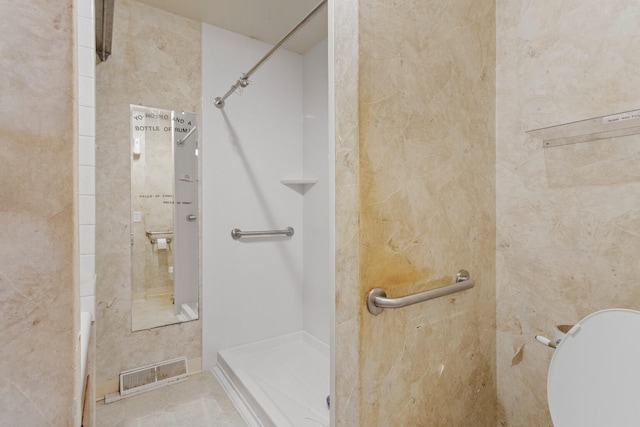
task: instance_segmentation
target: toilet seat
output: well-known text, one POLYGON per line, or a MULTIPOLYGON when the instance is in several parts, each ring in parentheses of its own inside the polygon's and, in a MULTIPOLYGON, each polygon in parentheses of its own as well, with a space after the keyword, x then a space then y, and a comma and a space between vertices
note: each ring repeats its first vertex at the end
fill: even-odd
POLYGON ((620 309, 609 309, 593 313, 578 322, 564 337, 554 352, 549 369, 547 385, 547 394, 550 412, 555 427, 640 427, 640 311, 620 309))

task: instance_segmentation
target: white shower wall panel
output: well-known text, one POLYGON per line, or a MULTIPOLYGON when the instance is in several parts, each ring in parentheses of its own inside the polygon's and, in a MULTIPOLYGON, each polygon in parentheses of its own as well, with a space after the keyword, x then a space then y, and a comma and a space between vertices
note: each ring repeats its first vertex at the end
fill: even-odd
POLYGON ((302 176, 303 136, 303 56, 281 49, 250 78, 251 84, 239 95, 235 94, 228 97, 224 111, 214 107, 213 100, 227 91, 232 84, 255 64, 271 47, 264 43, 208 25, 202 24, 203 121, 201 144, 202 165, 203 293, 203 369, 213 368, 218 350, 301 330, 303 326, 302 247, 303 238, 302 217, 303 199, 299 193, 280 183, 280 179, 302 176), (242 239, 232 240, 230 233, 233 228, 246 230, 281 229, 290 226, 296 228, 293 238, 242 239))
POLYGON ((330 293, 333 281, 329 262, 330 252, 329 240, 330 236, 329 163, 334 160, 329 158, 328 97, 328 43, 326 39, 304 54, 304 126, 303 167, 305 176, 317 178, 317 182, 305 192, 303 210, 304 236, 304 330, 329 345, 330 333, 330 306, 333 304, 330 293))

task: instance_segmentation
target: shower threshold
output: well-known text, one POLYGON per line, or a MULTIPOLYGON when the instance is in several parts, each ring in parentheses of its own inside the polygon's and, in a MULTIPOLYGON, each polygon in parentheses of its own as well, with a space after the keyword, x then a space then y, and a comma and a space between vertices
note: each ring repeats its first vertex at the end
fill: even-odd
POLYGON ((330 387, 329 347, 306 332, 301 331, 270 339, 223 350, 218 353, 217 364, 213 371, 248 424, 252 427, 309 427, 330 426, 330 413, 326 402, 330 387))

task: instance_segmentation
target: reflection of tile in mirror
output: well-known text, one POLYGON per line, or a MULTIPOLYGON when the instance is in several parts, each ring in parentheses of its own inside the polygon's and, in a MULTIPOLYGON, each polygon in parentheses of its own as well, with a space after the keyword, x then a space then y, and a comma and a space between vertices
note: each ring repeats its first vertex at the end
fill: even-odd
POLYGON ((198 319, 198 279, 191 276, 198 273, 198 228, 173 219, 177 213, 180 218, 186 218, 188 214, 197 215, 197 185, 193 185, 197 178, 198 160, 195 150, 197 143, 197 117, 196 113, 176 112, 159 108, 130 104, 130 133, 133 154, 130 161, 131 173, 131 272, 132 330, 146 329, 198 319), (179 171, 193 177, 187 184, 175 183, 175 173, 179 171), (174 134, 187 138, 178 151, 174 151, 174 134), (173 300, 169 303, 156 296, 167 293, 173 300), (174 303, 182 309, 178 317, 173 314, 174 303), (174 264, 184 267, 177 270, 179 274, 174 276, 174 264), (179 249, 176 234, 182 237, 179 249), (175 202, 175 194, 180 195, 180 202, 175 202), (187 285, 195 282, 196 288, 187 285))
POLYGON ((150 296, 146 298, 137 298, 132 301, 132 331, 148 329, 169 324, 179 323, 181 321, 173 312, 173 298, 172 294, 162 294, 160 295, 150 296))
POLYGON ((631 135, 633 136, 622 137, 547 148, 544 151, 548 183, 549 187, 554 188, 598 185, 611 185, 629 182, 637 182, 640 178, 640 170, 637 166, 640 159, 640 135, 631 135))

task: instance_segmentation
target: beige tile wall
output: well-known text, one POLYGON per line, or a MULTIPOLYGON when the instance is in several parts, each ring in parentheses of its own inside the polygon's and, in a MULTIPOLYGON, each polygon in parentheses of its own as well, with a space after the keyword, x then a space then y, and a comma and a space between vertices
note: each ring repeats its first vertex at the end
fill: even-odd
POLYGON ((97 123, 96 184, 97 190, 96 269, 98 277, 96 302, 97 330, 97 372, 98 394, 117 390, 116 380, 122 370, 160 361, 183 355, 199 361, 201 356, 201 320, 149 330, 131 333, 130 184, 129 105, 133 103, 160 108, 199 112, 201 99, 201 38, 200 23, 172 15, 131 0, 117 0, 115 6, 114 32, 111 56, 107 62, 99 64, 96 70, 97 123))
POLYGON ((0 18, 1 39, 0 48, 0 197, 0 301, 0 425, 44 425, 75 426, 74 391, 76 377, 79 288, 77 270, 76 156, 75 132, 74 50, 72 1, 37 1, 27 3, 3 2, 0 18))
POLYGON ((358 0, 345 0, 333 3, 334 11, 334 81, 328 84, 335 87, 334 101, 335 115, 335 224, 336 265, 335 292, 335 344, 332 348, 335 352, 335 394, 332 398, 332 404, 335 408, 335 426, 359 426, 360 417, 359 362, 359 322, 361 297, 358 286, 359 242, 358 217, 359 213, 358 192, 358 138, 359 134, 358 99, 358 0))
POLYGON ((640 248, 640 136, 636 136, 543 149, 542 142, 525 134, 527 130, 640 108, 636 87, 640 87, 640 34, 637 29, 640 13, 639 2, 627 0, 601 2, 500 0, 497 4, 497 229, 497 340, 497 364, 500 413, 499 426, 551 426, 546 399, 546 377, 552 350, 533 341, 536 334, 551 335, 554 324, 572 324, 593 311, 610 307, 640 308, 640 287, 636 286, 640 248))
MULTIPOLYGON (((359 48, 349 61, 357 61, 357 80, 349 62, 336 67, 337 80, 350 75, 345 85, 358 100, 358 118, 354 120, 352 98, 337 99, 337 277, 337 295, 338 425, 396 426, 417 425, 492 425, 495 421, 495 206, 494 85, 495 43, 493 2, 456 1, 447 3, 431 1, 391 3, 377 0, 359 3, 359 14, 349 23, 342 17, 339 24, 358 28, 359 48), (477 282, 476 288, 454 296, 372 316, 365 309, 365 294, 373 287, 383 287, 392 298, 453 282, 458 269, 468 269, 477 282), (360 358, 357 367, 351 362, 357 352, 360 358), (351 114, 342 118, 342 109, 351 114)), ((337 34, 348 31, 341 25, 337 34)))
MULTIPOLYGON (((400 405, 412 425, 492 425, 492 289, 491 204, 492 196, 491 5, 411 3, 389 10, 383 2, 367 2, 358 20, 356 0, 338 4, 336 42, 346 54, 336 66, 337 97, 337 281, 338 425, 402 425, 392 411, 400 405), (373 317, 363 310, 363 295, 372 282, 396 295, 447 282, 459 267, 469 268, 479 285, 459 296, 373 317), (396 391, 396 379, 403 378, 409 386, 396 391), (475 390, 481 398, 469 402, 475 390)), ((634 26, 640 15, 636 2, 619 0, 603 3, 503 0, 497 2, 497 264, 499 425, 550 425, 545 398, 545 376, 551 352, 531 340, 536 333, 549 334, 554 324, 574 321, 597 309, 615 306, 637 308, 640 293, 634 285, 640 219, 636 165, 638 136, 543 150, 540 142, 524 134, 529 129, 638 108, 636 96, 639 38, 634 26)), ((28 8, 6 5, 1 16, 3 81, 8 89, 3 94, 0 121, 2 144, 0 234, 3 245, 0 274, 3 323, 0 386, 3 420, 10 423, 71 425, 76 304, 75 254, 72 33, 71 2, 39 2, 28 8)), ((98 96, 116 98, 98 109, 104 139, 98 157, 99 216, 96 247, 99 255, 98 313, 102 380, 114 378, 121 369, 168 357, 170 350, 157 343, 172 342, 199 356, 199 322, 135 334, 129 334, 128 192, 127 104, 134 102, 168 108, 198 109, 197 94, 191 105, 165 95, 169 86, 158 84, 155 91, 137 90, 164 71, 151 66, 150 55, 163 54, 159 43, 147 51, 131 51, 116 43, 109 72, 98 71, 98 96), (130 52, 118 61, 118 48, 130 52)), ((199 24, 167 24, 157 13, 129 0, 118 2, 119 24, 141 36, 151 29, 155 41, 162 40, 161 21, 170 35, 189 33, 187 47, 199 39, 199 24), (132 23, 132 15, 152 14, 151 28, 132 23)), ((198 69, 188 69, 187 91, 199 85, 198 69)))

